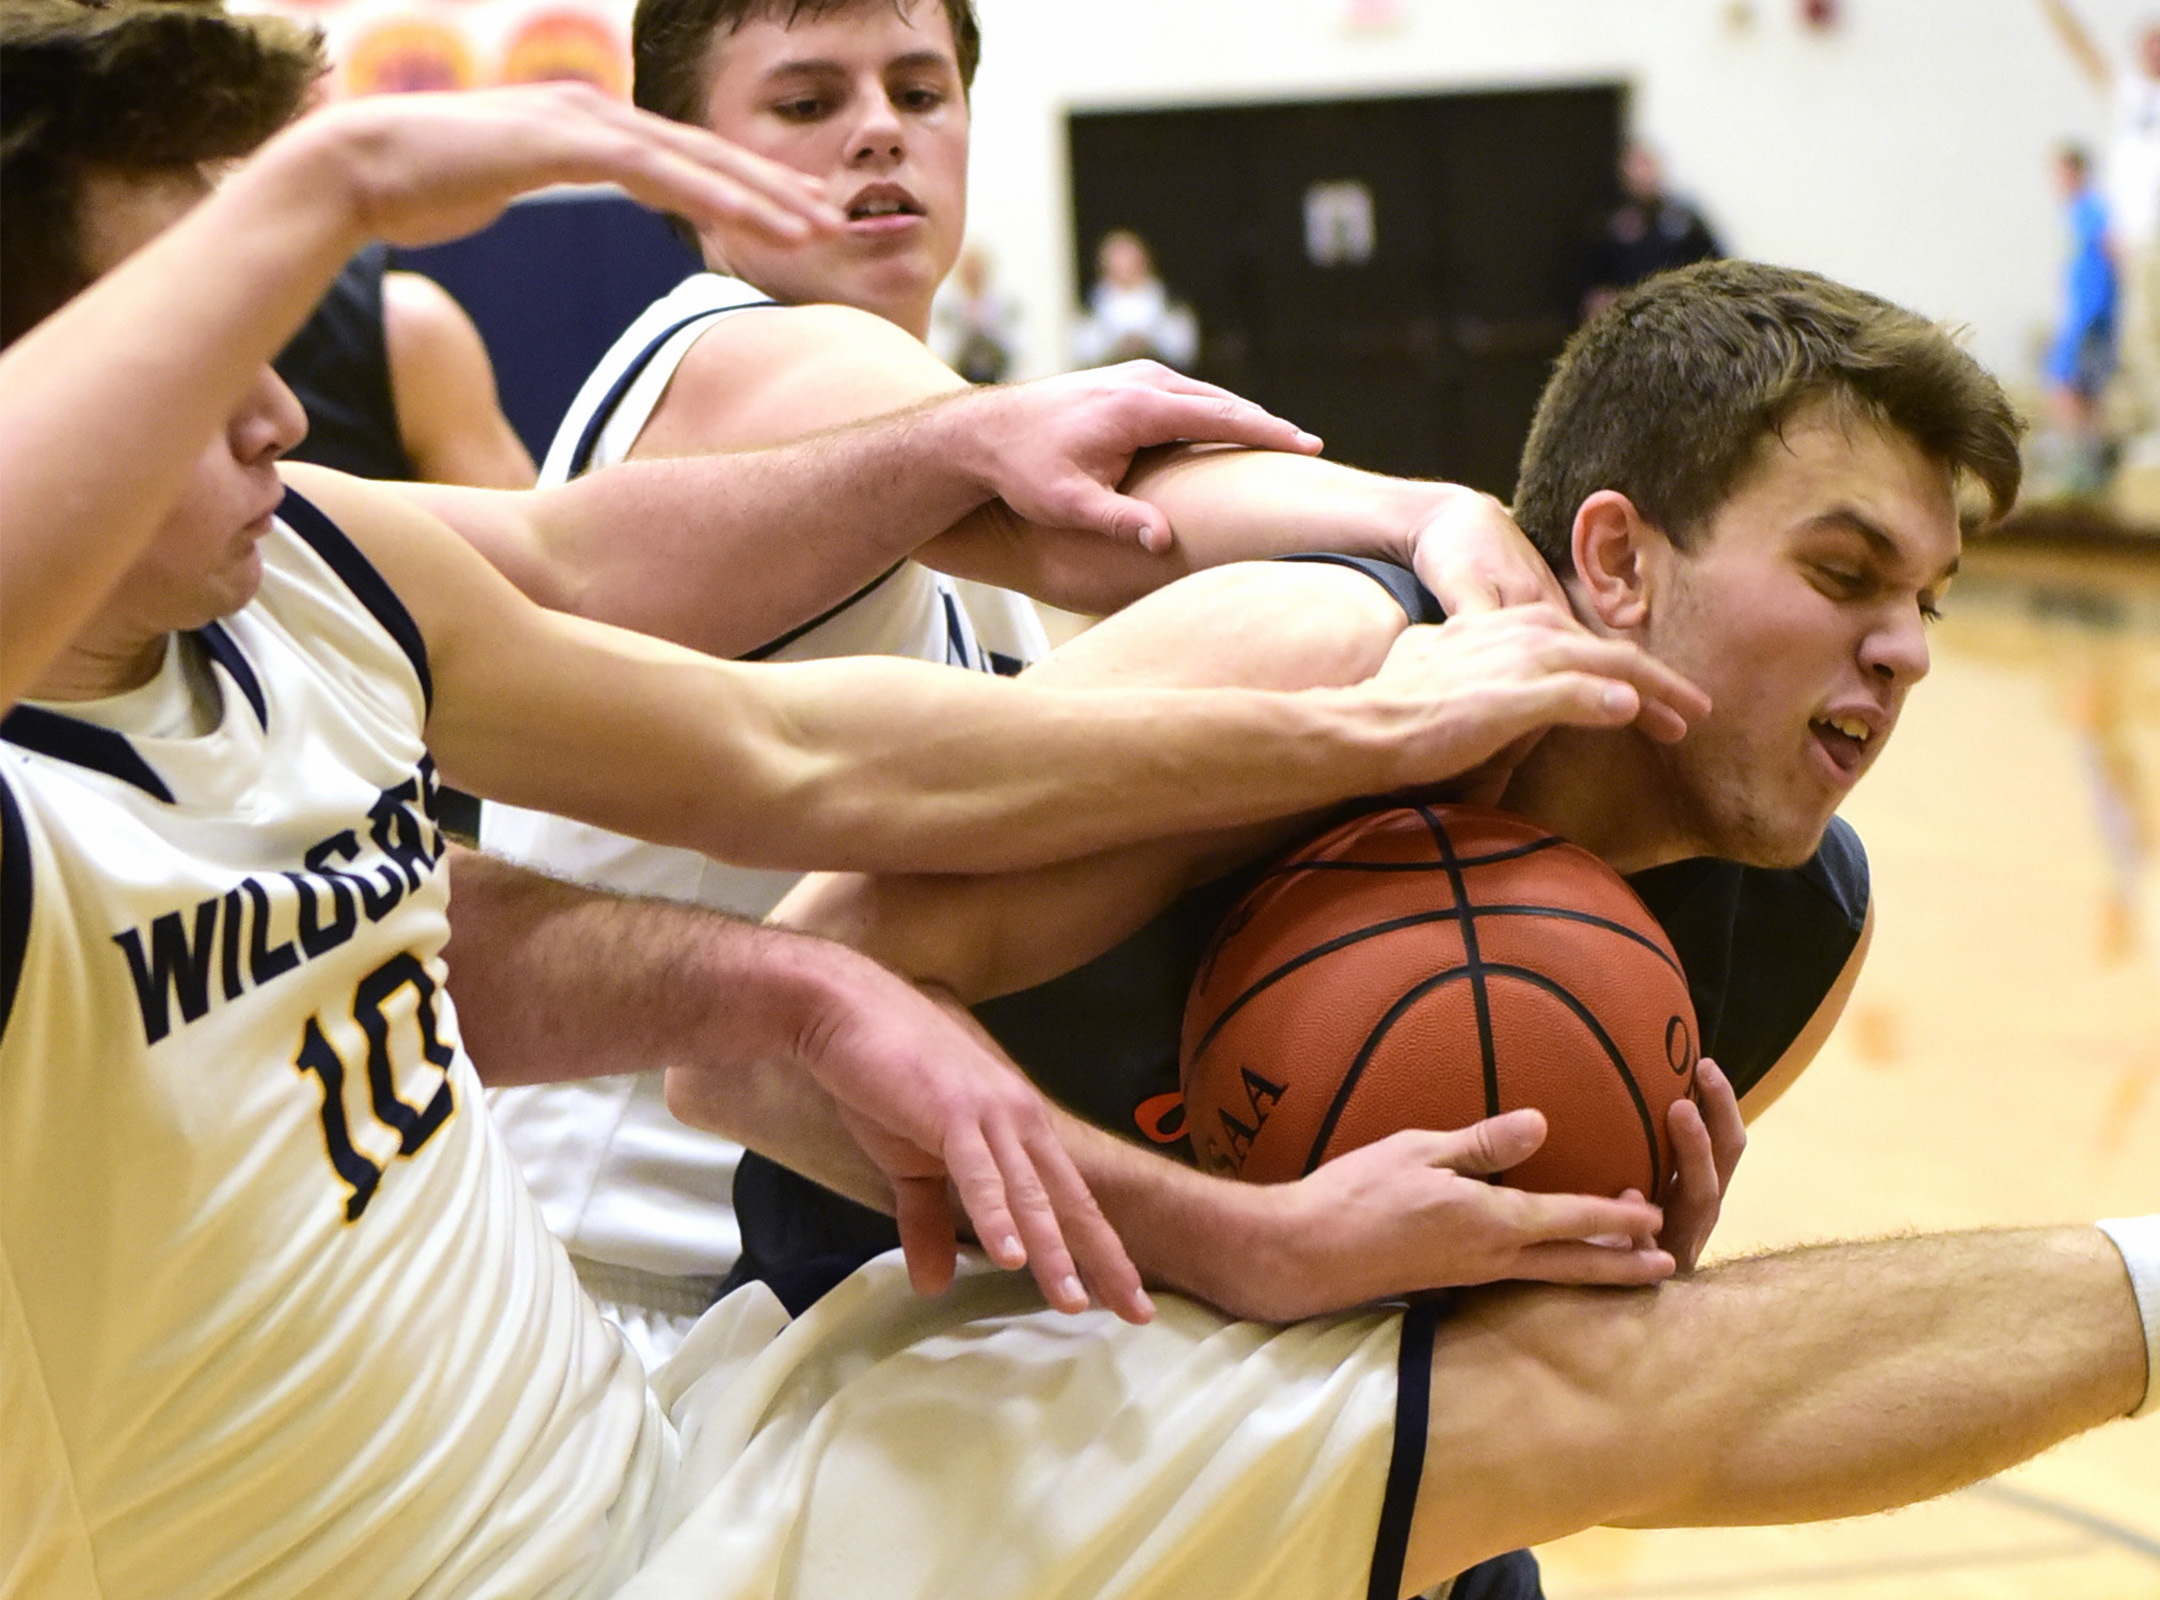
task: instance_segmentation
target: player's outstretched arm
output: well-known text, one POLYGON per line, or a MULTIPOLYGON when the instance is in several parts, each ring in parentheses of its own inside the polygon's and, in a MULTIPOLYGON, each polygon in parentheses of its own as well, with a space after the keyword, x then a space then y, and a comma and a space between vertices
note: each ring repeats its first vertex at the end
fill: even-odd
POLYGON ((2077 67, 2096 87, 2105 92, 2113 87, 2115 69, 2085 22, 2066 0, 2038 0, 2041 11, 2077 67))
POLYGON ((1436 780, 1477 765, 1528 731, 1562 721, 1608 727, 1634 719, 1648 700, 1692 705, 1700 694, 1637 651, 1560 630, 1511 681, 1463 683, 1453 644, 1402 636, 1373 680, 1350 688, 1300 691, 1126 689, 1080 694, 882 657, 748 668, 535 607, 438 521, 388 489, 297 465, 286 472, 364 548, 412 613, 427 644, 436 690, 427 736, 447 776, 474 792, 749 865, 931 871, 1003 870, 1073 857, 1136 839, 1252 822, 1342 798, 1436 780))
POLYGON ((1137 552, 1138 530, 1153 508, 1114 491, 1136 450, 1192 434, 1282 449, 1300 446, 1298 430, 1235 396, 1184 379, 1160 383, 1143 374, 1087 374, 944 396, 895 410, 863 400, 876 393, 875 362, 851 361, 845 423, 754 450, 641 459, 524 496, 490 495, 431 485, 401 486, 400 492, 447 521, 530 596, 546 605, 723 656, 745 653, 860 589, 935 533, 993 501, 1019 503, 1086 528, 1066 536, 1091 549, 1137 552), (870 371, 861 387, 852 380, 856 367, 870 371))
POLYGON ((825 1178, 895 1212, 916 1288, 937 1294, 951 1281, 959 1212, 999 1265, 1030 1267, 1048 1300, 1063 1311, 1082 1310, 1092 1294, 1129 1321, 1153 1314, 1134 1268, 1060 1143, 1046 1103, 998 1051, 911 986, 845 947, 696 908, 625 898, 560 882, 460 849, 451 856, 453 936, 446 952, 462 1036, 490 1086, 632 1071, 669 1059, 669 1097, 680 1115, 773 1153, 810 1161, 825 1178))
MULTIPOLYGON (((1674 735, 1705 708, 1699 693, 1630 646, 1593 638, 1547 607, 1520 607, 1459 618, 1440 628, 1409 629, 1400 606, 1366 576, 1332 563, 1242 563, 1196 575, 1140 601, 1070 641, 1023 676, 1022 684, 1083 693, 1142 684, 1188 690, 1231 683, 1276 690, 1359 683, 1381 669, 1408 634, 1434 651, 1427 663, 1467 705, 1513 724, 1522 695, 1578 673, 1636 685, 1644 724, 1674 735)), ((1179 894, 1295 835, 1308 823, 1292 816, 1234 830, 1187 833, 1013 874, 895 876, 823 875, 804 881, 773 913, 773 920, 845 940, 897 970, 947 987, 970 1004, 1049 980, 1099 955, 1142 926, 1179 894)))
POLYGON ((12 704, 84 625, 150 541, 201 453, 272 355, 297 328, 349 253, 370 236, 416 245, 478 228, 520 191, 555 181, 617 181, 648 202, 695 214, 757 219, 781 237, 799 238, 829 211, 797 176, 693 130, 633 112, 592 91, 560 86, 474 95, 379 97, 328 109, 286 131, 187 218, 0 355, 0 604, 0 699, 12 704))
MULTIPOLYGON (((1106 613, 1188 572, 1229 561, 1318 548, 1413 562, 1451 610, 1558 595, 1549 572, 1495 500, 1455 486, 1390 479, 1307 458, 1318 442, 1228 393, 1148 362, 977 392, 964 410, 937 412, 974 430, 899 466, 885 469, 866 496, 829 461, 814 491, 790 493, 784 519, 767 510, 729 462, 709 491, 686 479, 683 503, 624 538, 607 496, 631 492, 600 472, 591 498, 462 502, 438 489, 412 490, 540 602, 725 656, 747 652, 849 595, 908 554, 958 575, 1009 586, 1069 609, 1106 613), (990 457, 947 491, 920 493, 907 476, 952 470, 983 445, 990 457), (1135 451, 1187 438, 1255 448, 1196 446, 1151 451, 1135 469, 1135 451), (736 581, 751 568, 765 575, 755 587, 736 581)), ((633 462, 765 449, 953 397, 967 387, 916 340, 884 319, 848 307, 823 305, 738 313, 703 334, 687 354, 632 452, 633 462)))

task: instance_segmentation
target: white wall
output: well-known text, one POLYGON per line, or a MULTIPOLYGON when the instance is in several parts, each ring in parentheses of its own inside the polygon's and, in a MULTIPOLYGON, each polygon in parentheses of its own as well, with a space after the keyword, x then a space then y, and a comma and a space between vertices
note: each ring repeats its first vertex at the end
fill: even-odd
MULTIPOLYGON (((1350 26, 1351 0, 978 0, 987 45, 974 99, 973 236, 990 246, 1005 282, 1027 302, 1027 371, 1056 368, 1074 302, 1062 118, 1072 108, 1180 105, 1600 80, 1631 83, 1638 130, 1664 152, 1672 184, 1704 205, 1734 252, 1819 269, 1972 329, 1975 352, 2009 381, 2023 380, 2053 313, 2063 243, 2049 152, 2065 136, 2103 144, 2106 108, 2055 40, 2034 0, 1842 0, 1840 25, 1824 33, 1802 25, 1797 0, 1398 0, 1399 23, 1373 31, 1350 26)), ((2120 58, 2154 0, 2075 0, 2100 40, 2120 58)))

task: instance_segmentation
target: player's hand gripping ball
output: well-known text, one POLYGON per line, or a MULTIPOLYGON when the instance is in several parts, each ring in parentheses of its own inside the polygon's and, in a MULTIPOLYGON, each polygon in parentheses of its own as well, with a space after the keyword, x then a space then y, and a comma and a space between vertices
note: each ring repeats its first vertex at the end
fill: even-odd
POLYGON ((1330 1158, 1405 1128, 1456 1129, 1511 1109, 1535 1106, 1549 1119, 1546 1143, 1504 1180, 1530 1190, 1660 1196, 1673 1169, 1665 1122, 1671 1102, 1693 1091, 1699 1034, 1685 978, 1665 932, 1625 882, 1594 855, 1513 815, 1473 807, 1411 806, 1367 813, 1288 853, 1223 922, 1187 999, 1181 1048, 1186 1124, 1206 1169, 1263 1183, 1297 1179, 1330 1158))

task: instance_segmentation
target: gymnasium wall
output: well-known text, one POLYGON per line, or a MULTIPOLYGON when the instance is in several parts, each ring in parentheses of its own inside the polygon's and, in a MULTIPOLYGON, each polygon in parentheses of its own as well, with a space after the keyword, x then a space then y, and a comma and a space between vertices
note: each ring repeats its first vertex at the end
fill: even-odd
MULTIPOLYGON (((1633 83, 1638 129, 1665 153, 1673 184, 1702 202, 1734 251, 1823 270, 1972 328, 1975 351, 2009 380, 2023 380, 2053 314, 2062 238, 2048 153, 2065 136, 2103 143, 2106 109, 2049 32, 2034 0, 1843 0, 1829 29, 1806 25, 1799 0, 1088 0, 978 0, 987 44, 975 98, 973 233, 995 253, 1003 280, 1027 300, 1026 370, 1059 365, 1074 286, 1065 194, 1063 117, 1067 108, 1162 105, 1603 80, 1633 83)), ((2075 0, 2106 46, 2120 52, 2155 0, 2075 0)))

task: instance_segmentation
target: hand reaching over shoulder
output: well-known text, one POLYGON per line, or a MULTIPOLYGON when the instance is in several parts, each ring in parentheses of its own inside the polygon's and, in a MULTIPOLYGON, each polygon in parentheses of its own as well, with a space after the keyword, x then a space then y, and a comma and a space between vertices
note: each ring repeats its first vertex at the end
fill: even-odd
POLYGON ((1420 581, 1451 619, 1503 607, 1544 603, 1566 610, 1565 594, 1554 573, 1502 503, 1493 496, 1459 486, 1436 486, 1440 502, 1418 527, 1412 537, 1411 564, 1420 581))

